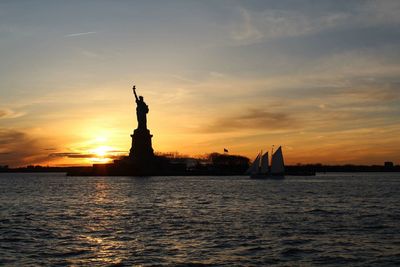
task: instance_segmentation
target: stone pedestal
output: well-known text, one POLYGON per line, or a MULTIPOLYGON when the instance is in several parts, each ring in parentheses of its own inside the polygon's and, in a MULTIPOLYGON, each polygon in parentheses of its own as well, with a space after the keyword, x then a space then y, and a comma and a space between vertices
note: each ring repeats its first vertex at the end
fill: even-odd
POLYGON ((132 144, 129 156, 133 162, 137 165, 145 167, 151 165, 154 158, 154 152, 152 146, 152 142, 151 140, 152 136, 148 129, 141 129, 139 128, 133 131, 135 132, 131 135, 132 139, 132 144))

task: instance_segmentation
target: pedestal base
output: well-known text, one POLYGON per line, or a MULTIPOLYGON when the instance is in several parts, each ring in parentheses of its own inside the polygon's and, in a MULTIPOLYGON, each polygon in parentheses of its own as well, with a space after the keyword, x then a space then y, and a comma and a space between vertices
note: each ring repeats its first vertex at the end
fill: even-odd
POLYGON ((152 140, 151 142, 152 135, 151 135, 149 130, 147 129, 136 129, 132 135, 131 134, 132 140, 132 145, 131 147, 129 156, 133 162, 140 166, 145 167, 146 165, 150 165, 154 158, 154 152, 152 146, 152 140))

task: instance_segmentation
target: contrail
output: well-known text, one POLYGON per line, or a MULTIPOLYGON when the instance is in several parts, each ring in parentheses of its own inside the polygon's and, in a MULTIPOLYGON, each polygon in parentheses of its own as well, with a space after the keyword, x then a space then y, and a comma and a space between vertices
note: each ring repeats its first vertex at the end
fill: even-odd
POLYGON ((75 37, 85 35, 91 34, 95 34, 97 32, 93 31, 91 31, 89 32, 74 33, 70 34, 64 36, 67 37, 75 37))

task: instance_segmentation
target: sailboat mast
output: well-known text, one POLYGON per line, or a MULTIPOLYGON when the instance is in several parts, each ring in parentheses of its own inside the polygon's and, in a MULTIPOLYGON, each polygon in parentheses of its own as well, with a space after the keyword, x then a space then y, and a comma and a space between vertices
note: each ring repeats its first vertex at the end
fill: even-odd
POLYGON ((271 165, 269 166, 272 166, 272 159, 274 151, 274 145, 272 145, 271 152, 271 165))

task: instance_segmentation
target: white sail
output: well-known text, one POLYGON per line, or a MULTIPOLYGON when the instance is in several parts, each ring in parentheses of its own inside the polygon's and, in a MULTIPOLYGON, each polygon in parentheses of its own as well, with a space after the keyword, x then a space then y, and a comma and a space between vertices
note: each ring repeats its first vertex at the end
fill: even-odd
POLYGON ((269 156, 267 151, 261 158, 261 170, 260 172, 264 174, 268 173, 269 167, 269 156))
POLYGON ((284 173, 284 161, 281 146, 280 146, 272 156, 271 165, 271 174, 276 175, 283 175, 284 173))
POLYGON ((246 172, 246 174, 255 174, 259 172, 260 160, 260 155, 259 153, 253 163, 246 172))

